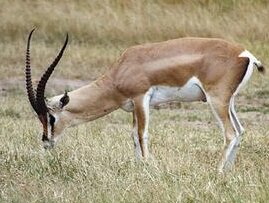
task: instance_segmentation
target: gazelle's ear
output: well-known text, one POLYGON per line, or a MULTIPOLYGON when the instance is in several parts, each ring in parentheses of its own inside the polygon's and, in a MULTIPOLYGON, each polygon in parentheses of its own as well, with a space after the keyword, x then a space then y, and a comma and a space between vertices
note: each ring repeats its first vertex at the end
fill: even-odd
POLYGON ((67 91, 65 91, 64 95, 60 100, 60 108, 62 108, 69 103, 69 99, 70 101, 67 91))

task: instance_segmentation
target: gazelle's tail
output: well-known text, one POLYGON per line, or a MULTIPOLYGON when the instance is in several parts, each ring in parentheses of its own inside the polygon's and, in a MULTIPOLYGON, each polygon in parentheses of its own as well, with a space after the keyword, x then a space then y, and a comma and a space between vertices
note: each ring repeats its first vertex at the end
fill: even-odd
POLYGON ((257 67, 258 71, 264 74, 265 73, 265 69, 263 65, 260 61, 256 61, 255 63, 254 61, 254 65, 257 67))
POLYGON ((265 73, 265 69, 262 63, 259 60, 258 61, 256 57, 252 55, 249 51, 246 50, 242 52, 239 56, 240 57, 245 57, 249 58, 250 62, 249 60, 249 64, 253 66, 254 65, 255 65, 260 73, 265 73))

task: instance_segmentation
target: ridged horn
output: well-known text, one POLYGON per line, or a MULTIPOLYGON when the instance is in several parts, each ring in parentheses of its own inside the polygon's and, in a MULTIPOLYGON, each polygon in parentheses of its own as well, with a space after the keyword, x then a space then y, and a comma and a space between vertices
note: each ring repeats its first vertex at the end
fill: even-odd
POLYGON ((26 87, 28 98, 30 102, 31 105, 36 112, 37 114, 38 112, 36 104, 36 100, 35 95, 32 84, 31 73, 30 56, 30 43, 32 35, 35 30, 35 27, 30 33, 28 37, 26 53, 26 60, 25 71, 26 87))
POLYGON ((44 97, 44 95, 46 84, 49 78, 60 60, 63 54, 65 49, 68 42, 68 35, 67 33, 65 42, 62 48, 57 56, 54 60, 52 64, 48 67, 46 71, 41 78, 39 82, 37 87, 36 100, 36 106, 38 110, 39 114, 44 115, 48 111, 47 108, 44 97))

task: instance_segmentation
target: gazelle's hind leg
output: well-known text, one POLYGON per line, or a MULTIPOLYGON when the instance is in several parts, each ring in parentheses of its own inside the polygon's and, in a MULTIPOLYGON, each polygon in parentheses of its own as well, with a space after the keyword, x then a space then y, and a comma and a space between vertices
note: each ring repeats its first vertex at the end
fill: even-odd
POLYGON ((139 159, 143 157, 144 158, 148 158, 149 154, 148 149, 148 130, 149 116, 149 112, 150 92, 149 92, 144 95, 138 97, 134 99, 134 103, 133 122, 133 128, 134 126, 133 136, 135 148, 136 156, 139 159))
POLYGON ((240 136, 242 128, 243 129, 236 116, 232 111, 231 103, 228 99, 222 98, 215 96, 216 97, 207 95, 207 99, 216 117, 219 122, 224 134, 224 149, 221 162, 219 167, 219 171, 222 172, 231 168, 233 165, 236 155, 237 149, 239 145, 240 141, 240 136))
POLYGON ((231 98, 230 103, 230 113, 231 113, 230 117, 233 119, 234 123, 235 126, 239 135, 242 135, 244 131, 244 129, 241 124, 236 114, 235 108, 234 105, 234 100, 235 96, 234 94, 231 98))

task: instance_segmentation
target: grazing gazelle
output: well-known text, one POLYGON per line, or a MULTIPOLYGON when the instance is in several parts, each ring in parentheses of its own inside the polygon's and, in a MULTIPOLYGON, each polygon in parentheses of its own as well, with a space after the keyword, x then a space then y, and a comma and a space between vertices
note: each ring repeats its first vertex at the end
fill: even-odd
POLYGON ((223 131, 225 143, 222 160, 219 169, 222 171, 232 166, 241 137, 244 130, 237 117, 234 106, 234 99, 240 88, 245 84, 252 74, 255 65, 260 73, 264 71, 262 64, 249 52, 240 46, 221 39, 207 38, 182 38, 156 43, 135 46, 127 49, 105 74, 90 84, 70 92, 45 100, 44 93, 46 84, 55 67, 61 58, 68 42, 67 36, 63 47, 54 61, 43 75, 36 89, 36 95, 32 85, 30 61, 30 43, 33 29, 28 38, 26 54, 26 87, 29 100, 43 126, 43 135, 42 139, 45 148, 53 147, 62 132, 67 127, 99 118, 119 108, 133 113, 133 137, 137 158, 148 157, 148 138, 149 108, 154 105, 173 101, 184 102, 200 101, 208 102, 223 131))

